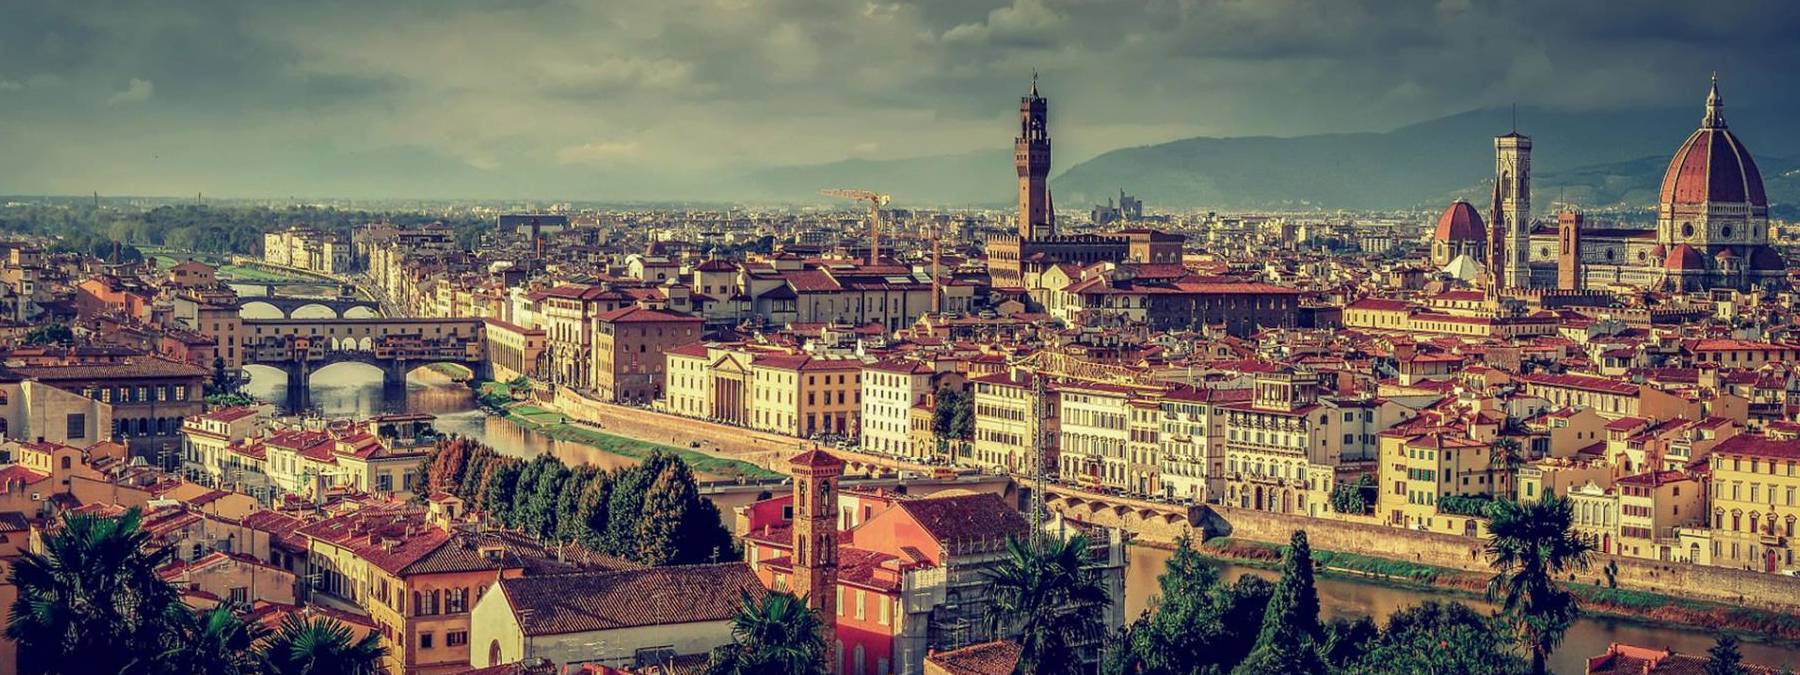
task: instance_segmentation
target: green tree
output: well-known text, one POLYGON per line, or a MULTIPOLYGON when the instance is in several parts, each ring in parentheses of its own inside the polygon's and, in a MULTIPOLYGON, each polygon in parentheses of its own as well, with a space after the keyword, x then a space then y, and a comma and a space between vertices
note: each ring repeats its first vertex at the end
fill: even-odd
POLYGON ((554 539, 561 542, 574 542, 581 541, 585 532, 585 523, 581 515, 583 503, 582 497, 601 473, 595 466, 583 465, 570 470, 567 478, 563 481, 557 497, 555 511, 557 515, 555 524, 554 539))
POLYGON ((634 559, 638 553, 638 541, 645 497, 652 482, 674 458, 660 451, 653 453, 637 466, 622 470, 616 476, 608 499, 606 530, 601 538, 602 550, 610 554, 634 559))
POLYGON ((1330 496, 1330 503, 1334 512, 1347 514, 1366 515, 1372 512, 1376 497, 1377 486, 1373 474, 1363 474, 1354 483, 1339 484, 1334 487, 1330 496))
POLYGON ((733 557, 730 536, 719 526, 720 518, 715 506, 701 496, 690 468, 682 460, 667 464, 646 492, 639 524, 635 560, 651 565, 684 564, 711 562, 733 557))
POLYGON ((515 524, 515 516, 512 509, 513 497, 526 464, 514 458, 503 458, 491 461, 492 465, 487 471, 478 501, 481 512, 496 521, 510 527, 515 524))
POLYGON ((759 600, 746 593, 741 596, 740 606, 732 620, 733 643, 716 648, 710 656, 705 672, 710 675, 826 675, 829 654, 822 622, 799 597, 783 592, 769 592, 759 600))
POLYGON ((1300 675, 1327 672, 1328 667, 1320 651, 1321 626, 1318 619, 1319 603, 1315 586, 1309 545, 1304 530, 1297 530, 1293 535, 1284 557, 1284 570, 1265 611, 1255 646, 1247 657, 1232 672, 1238 675, 1300 675))
POLYGON ((1352 620, 1341 617, 1335 618, 1324 626, 1323 631, 1325 636, 1321 645, 1322 653, 1326 661, 1335 669, 1341 669, 1361 659, 1374 644, 1381 632, 1371 618, 1364 616, 1352 620))
POLYGON ((511 504, 512 524, 525 532, 545 536, 547 530, 553 530, 555 498, 568 471, 561 461, 545 453, 536 457, 525 463, 512 497, 511 504))
POLYGON ((222 356, 215 356, 213 363, 212 387, 219 393, 229 393, 234 387, 235 379, 230 377, 227 370, 225 361, 222 356))
POLYGON ((468 453, 468 458, 461 473, 461 479, 455 483, 455 494, 473 509, 479 506, 477 499, 481 488, 485 483, 490 461, 497 459, 497 454, 484 446, 468 453))
POLYGON ((575 519, 579 524, 578 540, 590 548, 602 551, 608 550, 605 545, 606 535, 609 530, 609 504, 613 490, 615 475, 610 473, 602 473, 596 475, 582 491, 575 519))
POLYGON ((151 549, 149 535, 142 529, 140 511, 133 509, 116 518, 84 514, 68 516, 43 541, 43 554, 28 552, 12 565, 9 578, 18 590, 5 633, 17 642, 20 673, 118 673, 145 656, 145 646, 157 645, 163 633, 167 609, 177 603, 175 591, 154 572, 169 559, 168 549, 151 549))
POLYGON ((378 633, 370 632, 359 640, 354 639, 351 630, 341 622, 327 617, 302 618, 297 612, 286 616, 264 644, 263 653, 270 675, 380 675, 387 652, 378 633))
POLYGON ((262 655, 254 646, 270 632, 259 624, 244 621, 238 614, 241 607, 229 604, 219 605, 209 610, 193 610, 182 604, 173 604, 165 612, 165 627, 159 651, 154 657, 150 672, 177 675, 204 673, 211 675, 258 675, 266 668, 262 655))
POLYGON ((1495 573, 1487 586, 1487 598, 1498 601, 1511 621, 1520 645, 1529 652, 1533 675, 1545 675, 1547 658, 1580 614, 1578 599, 1558 582, 1558 577, 1588 569, 1595 554, 1592 542, 1572 531, 1572 507, 1567 499, 1547 493, 1538 501, 1499 500, 1490 510, 1489 537, 1486 550, 1495 573))
POLYGON ((75 337, 72 330, 67 324, 52 323, 37 326, 28 331, 25 338, 25 344, 36 346, 73 344, 75 337))
POLYGON ((1368 645, 1367 653, 1340 668, 1343 675, 1435 675, 1449 673, 1472 675, 1521 675, 1529 669, 1524 660, 1511 651, 1511 643, 1504 625, 1493 617, 1485 616, 1459 603, 1429 601, 1397 612, 1390 616, 1384 630, 1368 645))
POLYGON ((991 633, 1015 637, 1022 648, 1018 669, 1025 675, 1084 672, 1080 649, 1104 636, 1103 612, 1111 599, 1095 571, 1089 565, 1089 540, 1081 534, 1065 539, 1041 536, 1026 540, 1008 539, 1008 555, 997 565, 983 573, 990 586, 986 618, 991 633))
POLYGON ((1746 675, 1747 671, 1742 665, 1742 660, 1737 639, 1729 634, 1722 634, 1717 639, 1715 643, 1708 651, 1708 659, 1705 665, 1704 671, 1706 675, 1746 675))

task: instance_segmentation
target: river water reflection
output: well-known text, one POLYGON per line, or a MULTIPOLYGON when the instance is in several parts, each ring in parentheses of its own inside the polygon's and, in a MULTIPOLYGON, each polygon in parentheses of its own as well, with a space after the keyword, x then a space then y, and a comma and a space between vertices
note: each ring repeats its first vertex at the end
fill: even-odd
MULTIPOLYGON (((403 396, 391 396, 382 386, 380 369, 363 364, 343 363, 324 367, 311 375, 311 403, 322 414, 329 417, 360 417, 393 412, 421 412, 437 416, 435 426, 440 432, 471 437, 505 454, 525 458, 550 453, 570 465, 589 464, 608 470, 637 464, 637 460, 613 454, 584 445, 553 439, 531 430, 524 429, 504 419, 486 415, 478 409, 473 390, 436 371, 420 368, 409 375, 403 396)), ((278 369, 250 365, 251 380, 246 391, 262 400, 280 403, 285 395, 285 375, 278 369)))
MULTIPOLYGON (((1580 620, 1570 631, 1562 646, 1551 656, 1550 667, 1554 673, 1578 675, 1584 672, 1586 659, 1605 652, 1611 643, 1617 642, 1649 647, 1669 647, 1679 652, 1702 655, 1712 646, 1715 635, 1694 629, 1659 627, 1601 617, 1580 620)), ((1477 599, 1405 589, 1335 577, 1318 576, 1315 581, 1325 617, 1371 616, 1380 624, 1393 612, 1431 599, 1460 601, 1486 611, 1493 607, 1477 599)), ((1162 572, 1170 551, 1134 545, 1130 550, 1126 584, 1126 617, 1135 617, 1147 608, 1157 591, 1157 578, 1162 572)), ((1800 647, 1747 642, 1740 646, 1745 661, 1779 668, 1786 665, 1800 666, 1800 647)), ((1249 573, 1273 580, 1279 576, 1277 571, 1220 563, 1224 578, 1231 581, 1249 573)))

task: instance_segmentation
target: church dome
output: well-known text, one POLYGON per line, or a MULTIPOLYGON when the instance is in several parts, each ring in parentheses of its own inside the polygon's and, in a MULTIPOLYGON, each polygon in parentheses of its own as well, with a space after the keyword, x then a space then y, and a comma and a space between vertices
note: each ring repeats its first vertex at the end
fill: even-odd
POLYGON ((1471 204, 1462 200, 1458 200, 1449 205, 1439 218, 1433 238, 1438 241, 1485 241, 1485 235, 1483 222, 1479 214, 1471 204))
POLYGON ((1724 248, 1714 254, 1714 258, 1721 261, 1725 261, 1734 259, 1738 257, 1735 252, 1728 248, 1724 248))
POLYGON ((1672 271, 1702 271, 1706 269, 1704 257, 1698 250, 1687 244, 1683 243, 1675 246, 1669 253, 1665 262, 1665 269, 1672 271))
POLYGON ((1664 244, 1658 243, 1651 249, 1650 254, 1652 257, 1659 260, 1665 258, 1667 254, 1667 249, 1664 244))
POLYGON ((1749 268, 1758 271, 1784 271, 1787 267, 1780 253, 1768 246, 1757 246, 1752 249, 1749 258, 1749 268))
POLYGON ((1752 156, 1727 127, 1715 78, 1706 102, 1706 112, 1701 127, 1691 134, 1674 155, 1667 169, 1661 187, 1661 201, 1665 206, 1686 205, 1700 205, 1712 202, 1767 207, 1767 200, 1761 175, 1752 156))

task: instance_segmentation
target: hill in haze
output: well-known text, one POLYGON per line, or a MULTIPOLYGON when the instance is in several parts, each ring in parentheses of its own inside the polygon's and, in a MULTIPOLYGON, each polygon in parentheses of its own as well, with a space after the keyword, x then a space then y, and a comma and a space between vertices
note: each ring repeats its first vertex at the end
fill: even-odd
MULTIPOLYGON (((1295 137, 1193 138, 1156 145, 1115 150, 1067 169, 1052 182, 1062 206, 1101 201, 1121 187, 1145 200, 1148 206, 1174 208, 1265 208, 1269 207, 1386 208, 1433 204, 1492 177, 1492 137, 1510 129, 1509 109, 1484 109, 1436 119, 1381 133, 1328 134, 1295 137)), ((1540 187, 1554 176, 1596 188, 1592 200, 1650 203, 1668 157, 1698 124, 1701 110, 1693 108, 1573 112, 1520 108, 1519 129, 1534 139, 1533 163, 1540 187)), ((1751 110, 1728 110, 1728 121, 1772 177, 1789 162, 1775 159, 1800 154, 1800 122, 1751 110)), ((1539 200, 1547 196, 1546 188, 1538 187, 1539 200)))

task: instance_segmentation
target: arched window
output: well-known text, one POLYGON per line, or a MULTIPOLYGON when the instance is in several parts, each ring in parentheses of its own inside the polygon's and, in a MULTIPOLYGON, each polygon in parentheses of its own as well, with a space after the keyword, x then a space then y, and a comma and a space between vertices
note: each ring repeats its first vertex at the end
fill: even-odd
POLYGON ((491 641, 487 666, 497 665, 501 663, 501 646, 497 639, 491 641))

